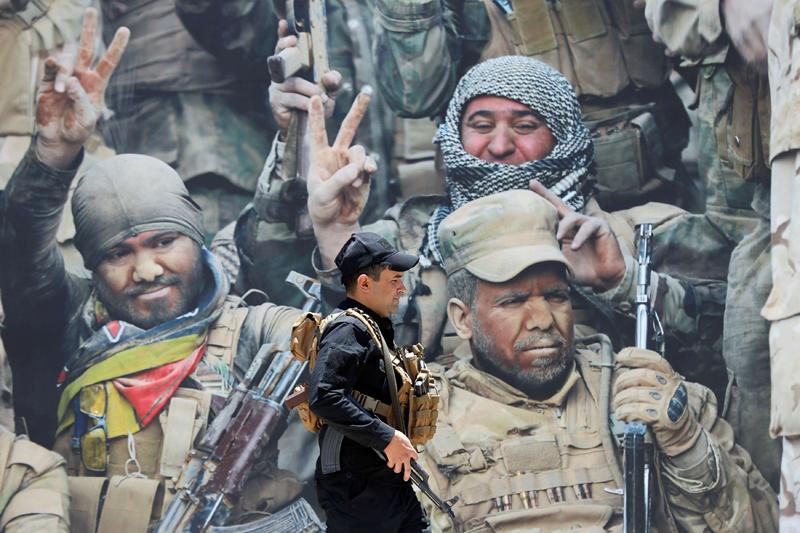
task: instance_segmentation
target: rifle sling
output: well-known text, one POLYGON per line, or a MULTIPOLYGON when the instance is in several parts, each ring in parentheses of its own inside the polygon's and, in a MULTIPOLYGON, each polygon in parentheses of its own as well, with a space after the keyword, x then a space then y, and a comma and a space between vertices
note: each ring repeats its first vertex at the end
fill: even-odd
POLYGON ((406 430, 405 421, 402 415, 402 409, 400 404, 395 372, 392 362, 392 353, 388 346, 382 333, 377 326, 370 323, 370 319, 360 311, 356 309, 349 309, 344 313, 358 319, 365 325, 375 341, 379 342, 382 353, 384 364, 384 369, 386 373, 392 408, 397 427, 400 431, 406 434, 406 430))
POLYGON ((391 353, 382 333, 380 337, 385 370, 387 377, 392 407, 394 412, 394 417, 399 430, 405 434, 406 432, 405 421, 402 416, 402 409, 399 401, 399 397, 394 369, 391 359, 391 353))

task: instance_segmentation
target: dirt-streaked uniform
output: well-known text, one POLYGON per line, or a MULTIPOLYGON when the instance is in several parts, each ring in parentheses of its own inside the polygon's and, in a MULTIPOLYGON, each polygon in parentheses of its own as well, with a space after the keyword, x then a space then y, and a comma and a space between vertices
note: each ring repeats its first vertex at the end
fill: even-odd
MULTIPOLYGON (((456 352, 459 361, 446 371, 438 367, 442 400, 437 430, 421 458, 431 475, 431 485, 443 499, 459 496, 453 508, 466 533, 563 530, 622 531, 622 497, 606 490, 621 487, 620 459, 609 427, 608 406, 601 406, 602 387, 610 387, 611 380, 603 383, 601 355, 590 350, 577 350, 575 368, 560 390, 544 401, 534 401, 506 383, 471 366, 469 345, 463 344, 456 352)), ((748 453, 734 443, 731 427, 717 414, 717 403, 708 388, 687 382, 690 408, 703 427, 707 440, 697 441, 708 448, 697 452, 702 459, 692 466, 678 466, 674 460, 660 454, 656 474, 658 488, 653 496, 653 531, 731 531, 750 532, 775 530, 775 495, 750 460, 748 453)), ((433 517, 434 526, 448 531, 448 518, 425 502, 433 517)))

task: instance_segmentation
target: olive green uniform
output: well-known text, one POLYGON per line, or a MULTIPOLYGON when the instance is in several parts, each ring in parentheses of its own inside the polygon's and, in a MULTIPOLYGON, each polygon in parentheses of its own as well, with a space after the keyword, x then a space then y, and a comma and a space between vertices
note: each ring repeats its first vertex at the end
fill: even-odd
POLYGON ((775 488, 778 483, 779 448, 767 435, 766 408, 770 392, 768 368, 768 324, 759 315, 771 286, 769 266, 769 199, 770 173, 766 160, 769 149, 769 89, 766 77, 744 63, 725 35, 719 2, 654 0, 647 3, 646 15, 657 39, 662 40, 670 50, 685 57, 687 64, 696 70, 698 166, 700 175, 706 179, 706 212, 696 220, 693 239, 718 239, 732 251, 719 258, 719 265, 730 255, 723 339, 723 355, 737 382, 737 400, 729 418, 736 431, 737 441, 750 452, 761 471, 775 488))
MULTIPOLYGON (((469 345, 463 344, 456 352, 459 361, 446 371, 437 366, 442 399, 436 433, 420 457, 431 475, 431 487, 444 499, 459 497, 453 508, 464 532, 552 531, 563 530, 622 531, 622 496, 614 492, 622 484, 621 461, 609 427, 609 406, 600 404, 604 387, 611 387, 611 370, 604 376, 602 356, 591 350, 577 350, 575 368, 561 389, 548 399, 536 402, 498 378, 472 367, 469 345)), ((691 466, 678 465, 676 460, 661 454, 657 463, 658 486, 653 496, 653 531, 776 531, 774 494, 742 448, 735 444, 730 427, 718 414, 715 398, 707 388, 688 382, 689 407, 702 426, 706 438, 697 441, 704 449, 691 448, 684 453, 700 459, 691 466)), ((449 530, 449 520, 427 502, 423 502, 433 514, 434 530, 449 530)))

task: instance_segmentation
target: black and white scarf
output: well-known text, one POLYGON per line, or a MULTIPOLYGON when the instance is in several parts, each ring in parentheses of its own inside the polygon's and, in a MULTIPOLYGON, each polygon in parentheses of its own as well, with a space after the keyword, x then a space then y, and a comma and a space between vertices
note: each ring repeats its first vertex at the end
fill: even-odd
POLYGON ((460 80, 451 99, 444 122, 439 126, 434 142, 439 144, 446 167, 446 181, 449 204, 443 204, 436 209, 430 219, 422 252, 437 263, 442 264, 437 232, 440 223, 450 213, 472 200, 500 192, 517 189, 529 189, 530 180, 538 180, 576 210, 582 210, 592 190, 592 183, 589 177, 594 151, 591 135, 582 120, 580 107, 573 88, 561 73, 541 61, 521 56, 506 56, 489 60, 474 66, 460 80), (524 103, 545 120, 556 141, 555 147, 546 158, 516 165, 484 161, 466 152, 461 141, 461 121, 463 111, 468 102, 479 96, 498 96, 524 103))

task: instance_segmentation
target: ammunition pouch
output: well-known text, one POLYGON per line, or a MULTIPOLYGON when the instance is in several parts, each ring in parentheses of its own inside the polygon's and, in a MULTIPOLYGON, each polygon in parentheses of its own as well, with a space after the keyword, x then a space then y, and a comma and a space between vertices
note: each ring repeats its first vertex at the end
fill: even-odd
MULTIPOLYGON (((403 366, 410 378, 411 385, 407 410, 408 411, 406 428, 408 437, 413 444, 424 444, 434 437, 436 429, 440 396, 433 375, 423 361, 424 355, 422 344, 415 344, 404 351, 403 366)), ((400 392, 402 397, 402 388, 400 392)))
POLYGON ((162 508, 164 495, 163 484, 158 481, 133 477, 114 476, 110 479, 99 477, 75 477, 68 477, 71 497, 70 518, 72 530, 93 533, 136 533, 149 530, 149 526, 160 517, 162 508))
POLYGON ((770 131, 770 96, 767 78, 753 68, 743 64, 742 60, 734 61, 729 59, 724 66, 732 83, 732 93, 722 115, 718 119, 716 125, 717 150, 719 158, 733 167, 736 172, 746 181, 769 176, 768 162, 770 131))
POLYGON ((584 119, 593 137, 595 149, 597 200, 605 210, 618 209, 645 203, 650 195, 660 187, 661 183, 674 180, 674 170, 663 166, 664 149, 657 122, 653 113, 652 105, 626 106, 586 113, 584 119))

